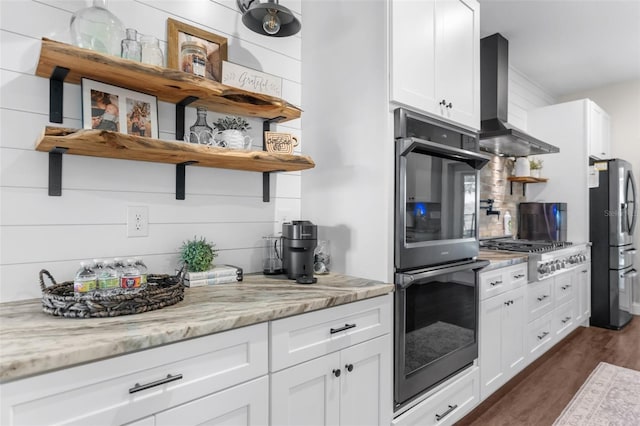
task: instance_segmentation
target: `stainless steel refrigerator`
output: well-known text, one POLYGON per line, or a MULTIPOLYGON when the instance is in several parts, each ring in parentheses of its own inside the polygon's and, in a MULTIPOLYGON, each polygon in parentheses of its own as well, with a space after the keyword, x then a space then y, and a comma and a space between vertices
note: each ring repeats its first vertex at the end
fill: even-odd
POLYGON ((637 220, 637 207, 636 189, 631 164, 618 158, 610 160, 590 160, 590 164, 596 172, 598 178, 593 180, 590 190, 590 239, 593 244, 592 250, 591 299, 592 310, 590 324, 596 326, 613 329, 622 329, 631 319, 632 290, 638 274, 632 263, 637 249, 632 238, 637 220))

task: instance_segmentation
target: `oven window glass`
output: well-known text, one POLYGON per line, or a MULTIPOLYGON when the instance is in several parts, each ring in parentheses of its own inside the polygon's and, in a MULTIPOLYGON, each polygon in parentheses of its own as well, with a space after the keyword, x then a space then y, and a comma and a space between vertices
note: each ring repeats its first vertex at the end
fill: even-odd
POLYGON ((477 171, 465 162, 440 157, 417 151, 406 154, 406 208, 405 233, 406 243, 411 243, 466 238, 473 238, 476 234, 476 221, 477 171))
POLYGON ((437 276, 431 280, 425 280, 410 286, 406 289, 405 308, 405 359, 404 372, 407 376, 458 350, 475 344, 476 340, 477 321, 475 283, 475 277, 473 273, 461 272, 437 276))

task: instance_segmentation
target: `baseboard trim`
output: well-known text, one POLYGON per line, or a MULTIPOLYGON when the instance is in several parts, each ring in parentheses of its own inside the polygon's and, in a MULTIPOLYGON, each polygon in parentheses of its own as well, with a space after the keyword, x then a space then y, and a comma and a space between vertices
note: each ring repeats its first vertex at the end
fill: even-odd
POLYGON ((634 302, 631 307, 631 313, 634 315, 640 315, 640 302, 636 303, 637 302, 634 302))

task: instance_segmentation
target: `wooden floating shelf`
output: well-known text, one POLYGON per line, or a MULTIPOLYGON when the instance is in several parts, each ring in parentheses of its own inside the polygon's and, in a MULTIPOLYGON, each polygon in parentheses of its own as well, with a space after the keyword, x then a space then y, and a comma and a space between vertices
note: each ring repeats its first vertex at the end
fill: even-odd
POLYGON ((315 167, 313 160, 309 156, 271 153, 264 151, 235 150, 176 141, 166 141, 102 130, 74 129, 47 126, 36 144, 36 151, 53 152, 57 149, 65 149, 67 154, 173 164, 189 164, 195 166, 262 172, 287 171, 299 171, 315 167))
POLYGON ((543 183, 548 181, 548 178, 540 178, 532 177, 528 176, 524 177, 509 176, 507 180, 512 182, 531 183, 543 183))
POLYGON ((198 98, 190 106, 201 106, 215 112, 283 121, 298 119, 301 115, 301 110, 282 99, 230 87, 214 81, 177 70, 145 64, 43 38, 36 75, 50 79, 59 67, 69 69, 63 81, 79 84, 83 77, 126 88, 155 96, 159 100, 177 104, 190 97, 198 98))

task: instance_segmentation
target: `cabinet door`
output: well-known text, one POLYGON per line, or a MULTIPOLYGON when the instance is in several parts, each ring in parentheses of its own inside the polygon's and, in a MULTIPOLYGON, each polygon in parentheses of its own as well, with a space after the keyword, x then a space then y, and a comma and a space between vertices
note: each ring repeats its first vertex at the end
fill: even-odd
POLYGON ((340 370, 342 376, 345 367, 340 365, 340 352, 335 352, 307 362, 280 371, 271 375, 271 424, 280 426, 315 425, 339 425, 340 377, 335 376, 334 370, 340 370))
POLYGON ((437 102, 444 101, 444 105, 438 104, 439 112, 449 119, 476 129, 480 128, 480 78, 479 45, 480 40, 479 11, 479 4, 474 0, 436 1, 436 33, 435 64, 436 98, 437 102))
POLYGON ((506 380, 510 379, 524 367, 526 357, 525 342, 526 309, 525 298, 525 288, 518 288, 505 294, 504 307, 502 321, 502 335, 503 343, 504 363, 503 367, 506 375, 506 380))
POLYGON ((391 79, 390 90, 390 100, 403 104, 428 112, 436 113, 434 62, 435 56, 435 0, 424 1, 392 0, 390 4, 390 35, 391 39, 390 66, 391 79))
POLYGON ((598 159, 605 159, 610 158, 610 119, 607 113, 594 103, 589 101, 589 111, 588 115, 589 123, 589 155, 598 159))
POLYGON ((268 410, 268 376, 260 378, 196 400, 157 414, 155 426, 170 426, 179 425, 183 426, 207 424, 212 426, 217 425, 239 426, 244 425, 268 425, 269 421, 268 410))
POLYGON ((345 349, 341 353, 341 364, 342 371, 340 387, 340 424, 352 426, 389 425, 391 421, 391 414, 393 409, 391 399, 391 344, 390 335, 386 335, 345 349))
POLYGON ((503 310, 506 293, 480 302, 479 333, 479 354, 481 399, 484 399, 500 387, 504 383, 503 360, 502 348, 503 344, 502 323, 503 310))
POLYGON ((572 282, 574 285, 575 290, 576 322, 578 326, 588 320, 590 316, 590 269, 589 265, 583 265, 572 272, 572 282))

